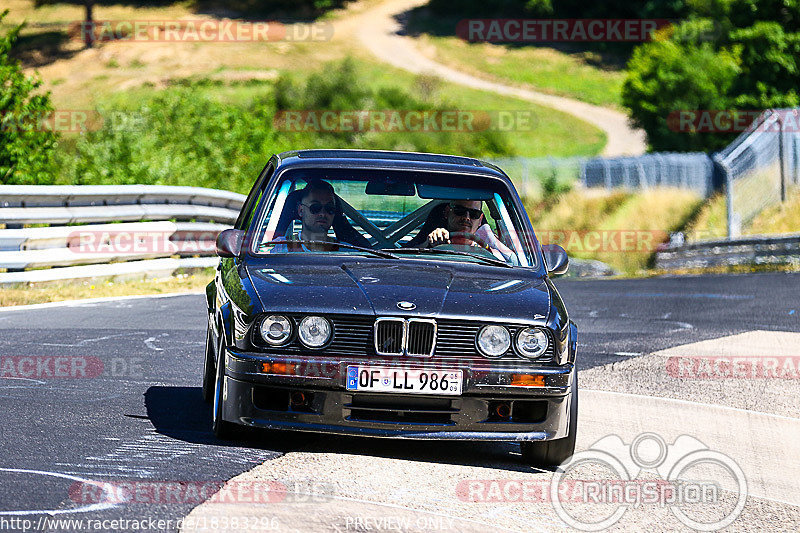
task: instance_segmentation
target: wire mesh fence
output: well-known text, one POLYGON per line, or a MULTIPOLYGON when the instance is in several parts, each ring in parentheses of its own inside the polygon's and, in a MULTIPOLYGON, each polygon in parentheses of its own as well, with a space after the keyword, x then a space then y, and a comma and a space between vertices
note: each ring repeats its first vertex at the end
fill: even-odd
POLYGON ((729 238, 738 237, 763 209, 786 200, 788 194, 800 184, 800 108, 767 110, 763 113, 728 147, 715 156, 725 174, 729 238))
POLYGON ((544 187, 578 183, 587 188, 623 189, 638 190, 662 187, 689 189, 706 198, 723 185, 727 195, 727 231, 730 238, 739 236, 764 209, 786 200, 787 196, 800 186, 800 108, 766 110, 729 146, 712 156, 704 153, 655 153, 634 157, 600 158, 508 158, 491 160, 510 175, 522 196, 540 196, 544 187))
POLYGON ((714 162, 706 153, 655 153, 634 157, 602 158, 511 158, 491 160, 511 177, 522 196, 539 195, 544 187, 577 182, 588 188, 626 189, 637 190, 659 187, 672 187, 692 190, 704 197, 710 196, 714 187, 714 162))

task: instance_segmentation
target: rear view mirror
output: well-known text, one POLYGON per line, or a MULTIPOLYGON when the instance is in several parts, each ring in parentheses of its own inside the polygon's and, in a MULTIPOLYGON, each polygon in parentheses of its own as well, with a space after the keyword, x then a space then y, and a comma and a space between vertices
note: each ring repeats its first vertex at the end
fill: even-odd
POLYGON ((567 272, 569 265, 569 261, 567 253, 561 246, 554 244, 550 244, 546 245, 542 245, 542 249, 548 273, 555 275, 561 275, 567 272))
POLYGON ((387 179, 383 180, 370 180, 367 184, 365 194, 370 195, 395 196, 414 196, 416 193, 415 187, 413 183, 402 182, 394 180, 387 179))
POLYGON ((243 230, 227 229, 219 233, 216 240, 216 254, 220 257, 227 258, 240 256, 245 233, 243 230))

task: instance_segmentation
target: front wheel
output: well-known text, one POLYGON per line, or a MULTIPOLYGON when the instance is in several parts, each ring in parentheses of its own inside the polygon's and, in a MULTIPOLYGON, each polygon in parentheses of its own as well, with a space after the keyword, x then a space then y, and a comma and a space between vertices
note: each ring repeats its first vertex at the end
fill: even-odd
POLYGON ((571 394, 568 429, 568 435, 562 438, 546 441, 527 441, 521 443, 522 456, 525 463, 534 466, 557 466, 569 459, 574 453, 576 441, 578 410, 578 387, 577 370, 576 368, 570 390, 571 394))
POLYGON ((205 347, 205 352, 203 372, 202 393, 203 400, 207 403, 212 403, 214 396, 216 373, 215 357, 216 353, 214 342, 213 332, 210 326, 207 329, 207 333, 205 347))
POLYGON ((226 440, 234 437, 236 428, 234 424, 223 420, 222 415, 224 408, 224 398, 223 394, 224 390, 225 356, 225 347, 223 339, 218 339, 217 343, 217 351, 212 413, 212 428, 216 437, 226 440))

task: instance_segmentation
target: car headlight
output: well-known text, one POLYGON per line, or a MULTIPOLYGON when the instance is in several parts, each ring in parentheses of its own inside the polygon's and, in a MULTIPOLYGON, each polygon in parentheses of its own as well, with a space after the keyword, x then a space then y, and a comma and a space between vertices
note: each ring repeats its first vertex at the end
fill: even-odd
POLYGON ((517 335, 515 344, 518 354, 529 359, 535 359, 541 357, 547 350, 549 343, 549 337, 542 329, 538 328, 528 327, 520 331, 517 335))
POLYGON ((477 347, 484 356, 489 357, 500 357, 507 352, 511 344, 511 336, 509 332, 505 327, 497 325, 489 325, 483 327, 479 332, 477 338, 477 347))
POLYGON ((318 316, 306 316, 300 322, 298 328, 298 335, 301 343, 310 348, 319 348, 323 346, 330 340, 332 332, 331 324, 326 318, 318 316))
POLYGON ((292 332, 292 322, 287 318, 280 315, 270 315, 263 319, 259 327, 260 335, 264 341, 273 346, 279 346, 285 344, 290 340, 292 332))

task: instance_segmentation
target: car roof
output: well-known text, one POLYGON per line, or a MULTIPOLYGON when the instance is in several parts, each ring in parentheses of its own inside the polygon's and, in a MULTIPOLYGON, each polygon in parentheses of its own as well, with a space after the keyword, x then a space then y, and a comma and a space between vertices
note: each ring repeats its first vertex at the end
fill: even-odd
POLYGON ((477 159, 459 156, 425 153, 393 151, 338 149, 311 149, 284 152, 276 155, 279 167, 313 167, 317 166, 341 168, 391 168, 409 170, 419 170, 457 172, 482 175, 501 179, 513 188, 510 178, 497 166, 477 159))

